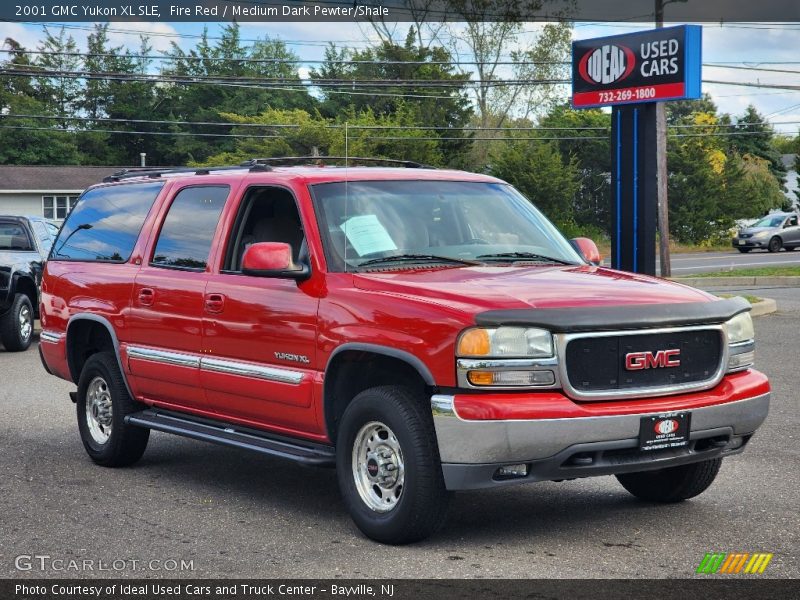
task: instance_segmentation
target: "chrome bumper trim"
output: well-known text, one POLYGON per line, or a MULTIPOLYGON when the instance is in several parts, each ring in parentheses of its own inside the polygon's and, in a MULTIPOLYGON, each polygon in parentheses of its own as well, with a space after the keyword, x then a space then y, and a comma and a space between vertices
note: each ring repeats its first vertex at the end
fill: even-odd
MULTIPOLYGON (((641 417, 663 414, 668 411, 607 416, 532 420, 470 421, 460 419, 453 406, 453 396, 435 395, 431 399, 434 424, 442 463, 507 463, 531 461, 551 457, 576 444, 638 439, 641 417)), ((692 432, 722 428, 729 428, 734 435, 750 434, 758 428, 767 416, 770 397, 769 393, 747 399, 690 410, 692 432)))
POLYGON ((63 336, 60 334, 47 331, 42 331, 40 334, 40 341, 50 343, 59 343, 63 336))

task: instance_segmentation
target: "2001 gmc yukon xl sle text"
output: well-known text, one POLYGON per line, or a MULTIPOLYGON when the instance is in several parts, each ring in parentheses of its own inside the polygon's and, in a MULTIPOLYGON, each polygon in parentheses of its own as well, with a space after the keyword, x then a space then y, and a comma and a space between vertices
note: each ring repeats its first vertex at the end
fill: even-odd
POLYGON ((754 339, 748 304, 738 299, 723 300, 675 283, 597 267, 596 247, 585 238, 569 242, 524 198, 506 183, 484 175, 416 168, 274 166, 255 161, 240 168, 122 174, 86 191, 64 224, 44 271, 40 352, 48 372, 76 383, 77 421, 87 454, 104 467, 130 465, 144 453, 150 428, 235 446, 320 466, 336 466, 341 492, 355 523, 369 538, 401 544, 428 537, 442 523, 450 491, 612 474, 637 498, 670 503, 698 495, 713 482, 723 457, 741 452, 767 415, 770 391, 766 377, 753 369, 754 339))

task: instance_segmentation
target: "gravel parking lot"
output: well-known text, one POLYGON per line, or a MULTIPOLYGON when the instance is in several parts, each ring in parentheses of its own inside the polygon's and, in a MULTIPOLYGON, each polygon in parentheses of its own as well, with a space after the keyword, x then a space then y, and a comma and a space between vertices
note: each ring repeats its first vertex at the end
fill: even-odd
POLYGON ((800 289, 756 290, 755 294, 778 298, 780 312, 756 319, 758 367, 771 377, 774 394, 770 417, 743 455, 726 460, 715 484, 702 496, 679 505, 658 506, 635 501, 611 477, 457 494, 442 532, 426 542, 408 547, 381 547, 363 537, 352 524, 340 500, 333 471, 299 467, 279 460, 155 433, 143 460, 131 469, 111 470, 94 466, 85 454, 77 434, 74 407, 67 395, 74 387, 43 372, 35 347, 25 353, 0 352, 0 572, 2 577, 166 576, 171 577, 459 577, 617 577, 626 578, 691 577, 706 552, 772 552, 775 556, 762 577, 800 577, 798 499, 800 468, 797 401, 800 384, 800 289), (80 561, 80 570, 58 570, 74 559, 80 561), (50 559, 18 560, 19 555, 48 555, 50 559))

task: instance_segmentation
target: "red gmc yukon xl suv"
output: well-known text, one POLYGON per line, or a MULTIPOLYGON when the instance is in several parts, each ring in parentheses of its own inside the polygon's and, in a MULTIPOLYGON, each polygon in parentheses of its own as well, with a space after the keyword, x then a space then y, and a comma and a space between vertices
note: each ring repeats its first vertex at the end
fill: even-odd
POLYGON ((613 474, 631 494, 648 501, 675 502, 700 494, 714 481, 723 457, 741 452, 768 413, 770 389, 766 376, 752 369, 755 339, 748 304, 740 299, 722 299, 673 282, 601 268, 595 245, 587 239, 567 241, 530 202, 508 184, 489 176, 423 168, 281 166, 280 161, 252 161, 241 166, 215 169, 123 172, 86 191, 68 217, 46 263, 41 296, 41 356, 47 372, 75 383, 79 432, 88 455, 103 467, 126 466, 143 456, 151 429, 261 452, 314 466, 336 466, 342 496, 356 524, 367 536, 385 543, 407 543, 427 537, 443 522, 450 491, 613 474))

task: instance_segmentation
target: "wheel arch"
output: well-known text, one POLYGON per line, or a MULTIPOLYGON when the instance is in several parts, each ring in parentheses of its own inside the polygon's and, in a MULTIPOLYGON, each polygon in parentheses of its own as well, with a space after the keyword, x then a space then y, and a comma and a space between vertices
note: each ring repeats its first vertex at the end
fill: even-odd
POLYGON ((436 383, 429 369, 422 360, 410 353, 399 349, 379 345, 362 343, 345 343, 334 350, 329 359, 326 367, 323 391, 324 400, 323 407, 325 426, 330 440, 335 444, 340 419, 346 408, 355 396, 366 389, 380 385, 398 384, 424 392, 436 387, 436 383))
POLYGON ((34 314, 38 316, 39 309, 37 287, 35 281, 31 278, 30 274, 15 273, 13 279, 9 297, 12 298, 17 293, 25 295, 29 300, 33 308, 34 314))
POLYGON ((90 356, 97 352, 108 351, 113 352, 119 369, 128 392, 133 397, 120 356, 119 342, 113 327, 108 319, 99 315, 88 313, 80 313, 70 317, 66 330, 66 353, 68 366, 72 380, 77 383, 84 365, 90 356))

